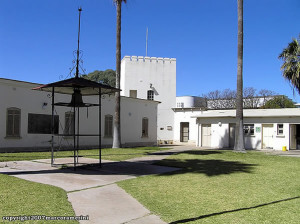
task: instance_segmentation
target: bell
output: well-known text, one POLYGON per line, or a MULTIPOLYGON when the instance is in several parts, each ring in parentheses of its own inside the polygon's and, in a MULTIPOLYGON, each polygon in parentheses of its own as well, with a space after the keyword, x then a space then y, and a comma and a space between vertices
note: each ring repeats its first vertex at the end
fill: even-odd
POLYGON ((73 106, 78 107, 82 107, 86 104, 83 103, 81 91, 79 89, 75 89, 73 95, 72 93, 72 98, 70 104, 68 105, 75 107, 73 106))

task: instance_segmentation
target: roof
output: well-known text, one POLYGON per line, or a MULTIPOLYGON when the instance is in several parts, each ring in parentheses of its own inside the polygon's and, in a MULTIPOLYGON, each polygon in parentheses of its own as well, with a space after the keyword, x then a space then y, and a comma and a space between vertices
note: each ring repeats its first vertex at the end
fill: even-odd
MULTIPOLYGON (((246 117, 300 117, 300 108, 282 108, 280 109, 244 109, 243 112, 243 116, 246 117)), ((195 118, 207 118, 236 117, 236 110, 207 110, 192 116, 190 117, 195 118)))
POLYGON ((43 84, 30 82, 25 81, 17 80, 5 78, 0 78, 0 82, 3 83, 7 84, 8 83, 16 83, 28 85, 41 85, 43 84))
POLYGON ((81 90, 81 94, 84 95, 99 95, 99 89, 101 89, 101 95, 106 94, 111 94, 122 90, 115 88, 108 85, 103 84, 88 80, 83 78, 75 77, 76 78, 72 78, 40 86, 33 88, 33 90, 39 90, 43 91, 52 92, 52 88, 54 87, 54 91, 55 93, 68 94, 73 94, 74 87, 75 88, 77 88, 81 90))

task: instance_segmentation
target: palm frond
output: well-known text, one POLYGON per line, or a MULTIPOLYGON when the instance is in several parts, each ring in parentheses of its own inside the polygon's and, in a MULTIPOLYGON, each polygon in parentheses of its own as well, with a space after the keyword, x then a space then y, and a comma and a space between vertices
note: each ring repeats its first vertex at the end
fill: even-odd
POLYGON ((290 43, 289 43, 287 48, 283 49, 282 53, 280 54, 278 58, 283 60, 283 63, 281 67, 283 77, 289 81, 294 89, 296 89, 299 94, 300 94, 300 44, 299 46, 300 34, 299 36, 299 40, 295 39, 290 43))

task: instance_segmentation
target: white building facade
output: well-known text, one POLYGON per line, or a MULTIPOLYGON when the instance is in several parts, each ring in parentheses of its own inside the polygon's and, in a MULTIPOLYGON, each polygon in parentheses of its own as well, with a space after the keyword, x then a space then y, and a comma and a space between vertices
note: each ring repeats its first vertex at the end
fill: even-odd
MULTIPOLYGON (((293 149, 300 149, 300 108, 286 108, 282 109, 244 109, 244 127, 245 149, 268 149, 281 150, 285 146, 288 150, 293 149)), ((235 132, 235 110, 206 110, 185 108, 179 109, 178 108, 173 110, 175 111, 175 118, 174 141, 190 143, 200 147, 219 148, 234 148, 235 132)))
POLYGON ((121 95, 126 97, 137 98, 159 101, 157 117, 157 139, 159 143, 172 143, 174 132, 173 133, 174 125, 174 114, 172 110, 176 105, 176 58, 170 58, 148 57, 136 56, 126 56, 122 59, 121 66, 121 95))
POLYGON ((203 97, 191 96, 179 96, 177 97, 176 98, 176 108, 189 108, 202 107, 206 107, 206 101, 203 97))
MULTIPOLYGON (((51 116, 52 112, 51 105, 51 95, 47 92, 30 90, 41 84, 31 83, 0 78, 0 96, 1 100, 0 115, 0 151, 5 151, 32 150, 45 148, 49 148, 51 144, 51 133, 50 129, 51 125, 51 116)), ((159 102, 151 100, 136 99, 125 97, 121 97, 121 140, 122 146, 152 146, 157 144, 157 107, 159 102)), ((101 128, 102 138, 102 146, 109 147, 112 145, 112 133, 115 104, 114 96, 102 96, 101 128)), ((99 134, 99 120, 98 107, 80 108, 80 134, 99 134)), ((70 124, 72 116, 72 109, 68 107, 55 107, 55 128, 56 134, 72 133, 75 124, 70 124)), ((73 141, 73 137, 55 137, 54 142, 56 147, 72 147, 73 141)), ((80 137, 80 146, 85 147, 91 147, 98 146, 98 137, 80 137)), ((71 102, 71 95, 55 94, 55 102, 71 102)), ((85 96, 82 101, 92 103, 98 103, 98 96, 85 96)))

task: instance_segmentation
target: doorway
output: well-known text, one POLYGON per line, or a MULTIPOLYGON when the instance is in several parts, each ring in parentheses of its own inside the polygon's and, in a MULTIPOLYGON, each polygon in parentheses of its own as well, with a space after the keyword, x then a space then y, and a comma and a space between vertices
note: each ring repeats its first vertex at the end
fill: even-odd
POLYGON ((273 128, 273 124, 263 124, 262 127, 262 148, 265 149, 273 149, 273 132, 274 132, 273 128))
POLYGON ((180 142, 188 142, 189 138, 189 122, 181 122, 180 125, 180 142))
POLYGON ((290 130, 289 136, 290 134, 290 144, 289 149, 300 149, 300 124, 290 124, 290 128, 289 132, 290 130))
POLYGON ((211 147, 211 124, 202 124, 201 132, 202 134, 202 142, 201 146, 204 147, 211 147))

